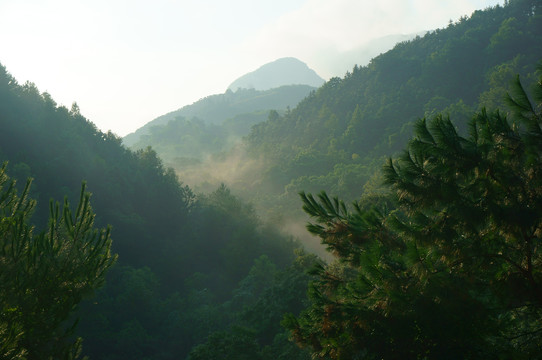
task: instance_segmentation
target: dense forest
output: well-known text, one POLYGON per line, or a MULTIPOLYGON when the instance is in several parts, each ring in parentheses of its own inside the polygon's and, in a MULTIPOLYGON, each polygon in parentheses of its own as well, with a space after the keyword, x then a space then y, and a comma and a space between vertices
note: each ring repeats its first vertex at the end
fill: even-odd
MULTIPOLYGON (((512 1, 507 5, 476 11, 469 17, 463 17, 446 28, 432 31, 411 41, 399 43, 391 50, 375 58, 366 66, 356 66, 342 78, 333 78, 284 116, 275 117, 253 127, 247 141, 247 152, 253 156, 263 156, 270 164, 260 181, 289 201, 287 207, 291 209, 299 191, 317 192, 324 189, 346 198, 356 198, 362 195, 364 184, 374 188, 381 180, 374 177, 386 157, 401 150, 411 135, 415 121, 420 117, 430 117, 438 113, 446 114, 453 118, 459 128, 465 131, 468 120, 478 109, 500 107, 510 81, 519 73, 525 81, 534 81, 535 64, 542 58, 542 19, 537 12, 540 5, 535 1, 512 1)), ((261 198, 267 197, 262 190, 261 198)))
POLYGON ((270 111, 285 113, 316 89, 307 85, 284 85, 279 87, 265 90, 260 90, 239 88, 235 91, 228 90, 223 94, 212 95, 155 119, 133 133, 129 134, 122 139, 123 144, 135 151, 151 147, 156 151, 166 167, 172 167, 183 180, 198 191, 210 191, 225 182, 232 186, 224 172, 220 172, 211 164, 219 162, 222 167, 228 167, 223 161, 223 154, 234 152, 240 145, 243 137, 248 135, 252 126, 266 120, 270 111), (214 168, 214 173, 207 171, 214 168))
MULTIPOLYGON (((542 342, 542 274, 541 270, 542 194, 542 6, 535 0, 511 0, 502 5, 482 10, 392 49, 342 77, 331 79, 287 112, 266 112, 266 119, 252 126, 244 140, 242 161, 259 163, 258 170, 233 185, 216 184, 207 192, 194 191, 173 168, 167 167, 154 146, 129 150, 115 134, 101 132, 73 106, 67 110, 31 83, 20 84, 0 65, 0 234, 0 357, 8 359, 45 359, 89 357, 93 359, 457 359, 538 359, 542 342), (306 229, 320 239, 329 253, 327 262, 302 248, 301 243, 275 226, 301 208, 311 220, 306 229)), ((197 145, 218 128, 187 116, 152 129, 151 134, 166 136, 176 129, 188 134, 196 151, 222 152, 215 160, 230 161, 227 145, 197 145)))
POLYGON ((517 79, 507 99, 510 118, 498 110, 477 112, 468 123, 468 135, 462 136, 450 118, 439 115, 416 122, 413 136, 403 153, 387 161, 382 170, 388 194, 363 198, 349 207, 337 198, 330 199, 325 192, 317 196, 301 193, 305 211, 315 220, 307 228, 318 235, 340 261, 313 270, 318 279, 312 282, 310 291, 311 305, 298 317, 289 314, 283 323, 290 330, 296 342, 311 349, 314 359, 488 359, 539 359, 542 342, 542 254, 540 233, 542 229, 542 136, 542 62, 538 80, 530 95, 517 79))
MULTIPOLYGON (((64 328, 75 319, 65 318, 70 312, 62 313, 45 341, 52 350, 50 356, 58 356, 53 349, 64 349, 68 355, 81 345, 70 337, 84 337, 83 353, 94 358, 177 358, 186 356, 192 348, 213 333, 228 330, 234 326, 247 332, 246 338, 259 352, 265 350, 271 353, 291 347, 294 353, 302 353, 286 341, 285 330, 278 325, 283 312, 301 310, 304 298, 299 296, 307 286, 306 268, 317 259, 311 255, 301 255, 305 260, 295 260, 296 241, 265 225, 255 214, 250 205, 243 202, 224 185, 207 194, 194 194, 190 188, 181 184, 172 169, 165 168, 154 150, 149 148, 134 152, 121 145, 121 139, 111 133, 103 133, 81 115, 76 104, 70 109, 57 105, 47 93, 40 93, 32 83, 20 84, 0 66, 0 160, 9 162, 1 174, 16 180, 15 186, 9 186, 10 180, 3 180, 7 200, 1 197, 3 225, 17 196, 14 191, 22 192, 21 198, 33 204, 19 221, 30 229, 34 227, 47 234, 52 220, 59 217, 50 213, 49 200, 73 202, 78 201, 82 182, 86 182, 94 215, 88 216, 99 229, 111 225, 112 251, 119 258, 108 273, 105 284, 90 300, 81 302, 78 313, 71 315, 80 319, 75 335, 64 328), (284 292, 284 296, 267 304, 264 292, 284 292), (24 185, 28 178, 35 179, 27 189, 24 185), (259 313, 258 307, 276 309, 259 313)), ((1 328, 0 335, 6 339, 2 355, 15 357, 22 354, 6 346, 14 343, 24 347, 28 359, 48 357, 45 348, 27 346, 40 323, 29 322, 34 313, 26 310, 17 321, 6 329, 1 328), (14 335, 20 328, 18 323, 26 324, 21 338, 14 335)), ((10 321, 6 314, 25 310, 6 300, 3 304, 2 321, 10 321)), ((90 293, 88 288, 79 297, 66 305, 69 311, 90 293)), ((57 296, 68 296, 71 290, 66 289, 57 296)))
MULTIPOLYGON (((356 66, 342 78, 333 78, 303 100, 299 105, 287 112, 269 112, 266 120, 252 127, 242 146, 235 146, 229 154, 226 146, 221 148, 222 153, 189 163, 184 159, 175 160, 175 148, 171 146, 164 150, 163 137, 149 138, 145 144, 152 147, 195 186, 197 181, 213 181, 215 188, 223 181, 244 199, 253 203, 263 217, 276 219, 279 223, 298 217, 305 221, 299 208, 298 191, 317 192, 324 189, 345 198, 359 198, 366 188, 376 192, 380 184, 379 170, 386 157, 399 151, 405 146, 412 133, 415 121, 420 117, 430 117, 440 112, 451 116, 462 132, 466 130, 468 120, 482 107, 495 108, 504 106, 502 101, 511 80, 519 73, 525 81, 534 81, 535 64, 542 58, 542 21, 537 12, 537 1, 511 1, 505 5, 476 11, 449 24, 446 28, 431 31, 410 41, 401 42, 391 50, 376 57, 366 66, 356 66), (235 168, 242 176, 217 176, 208 169, 221 169, 221 162, 227 168, 235 168)), ((186 126, 174 128, 166 125, 155 129, 156 133, 180 137, 193 131, 186 126)), ((199 139, 204 144, 218 143, 208 129, 202 129, 199 139)), ((177 144, 180 156, 184 150, 183 144, 177 144)), ((198 128, 197 123, 189 123, 194 128, 198 128)), ((195 149, 203 145, 195 144, 195 149)))

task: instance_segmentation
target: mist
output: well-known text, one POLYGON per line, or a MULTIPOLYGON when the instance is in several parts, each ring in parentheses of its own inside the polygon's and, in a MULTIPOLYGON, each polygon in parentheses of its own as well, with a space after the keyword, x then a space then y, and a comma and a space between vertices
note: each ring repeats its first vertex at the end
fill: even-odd
POLYGON ((264 223, 274 226, 286 235, 291 236, 298 240, 306 250, 328 260, 332 258, 321 243, 319 239, 308 232, 306 227, 309 218, 302 210, 302 203, 297 194, 277 193, 277 184, 269 183, 264 176, 264 172, 271 164, 262 155, 255 158, 249 155, 246 148, 241 139, 230 139, 235 142, 229 151, 218 154, 203 154, 201 159, 185 159, 172 163, 165 163, 174 169, 179 179, 197 193, 207 194, 214 191, 223 184, 229 188, 233 194, 252 205, 258 216, 264 223), (289 204, 294 203, 293 207, 285 209, 283 204, 286 197, 289 204))

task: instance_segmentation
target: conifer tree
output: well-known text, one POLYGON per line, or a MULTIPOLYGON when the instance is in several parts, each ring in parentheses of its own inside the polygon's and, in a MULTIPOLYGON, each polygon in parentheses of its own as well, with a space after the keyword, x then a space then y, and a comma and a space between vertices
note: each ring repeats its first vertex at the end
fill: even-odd
POLYGON ((28 198, 30 179, 19 197, 14 183, 5 174, 5 164, 0 170, 0 359, 69 359, 78 357, 81 347, 81 339, 75 338, 74 331, 77 321, 72 318, 73 312, 82 299, 103 283, 107 269, 115 262, 116 257, 110 254, 111 243, 110 229, 93 229, 94 214, 90 206, 90 194, 86 192, 84 183, 75 213, 71 211, 67 199, 62 208, 51 201, 51 216, 46 230, 36 235, 30 220, 36 202, 28 198))
POLYGON ((339 260, 335 263, 314 269, 319 278, 310 285, 312 305, 298 317, 288 315, 283 322, 299 345, 311 347, 315 359, 375 359, 538 358, 542 340, 542 256, 541 252, 542 216, 542 79, 535 86, 530 97, 517 79, 509 96, 511 120, 502 112, 481 110, 470 122, 468 136, 461 136, 449 118, 439 115, 429 121, 422 119, 416 123, 414 137, 404 152, 395 160, 390 159, 384 168, 384 177, 392 194, 387 198, 355 203, 353 211, 337 199, 330 199, 324 192, 317 197, 301 193, 304 209, 317 223, 308 225, 308 230, 319 236, 339 260))

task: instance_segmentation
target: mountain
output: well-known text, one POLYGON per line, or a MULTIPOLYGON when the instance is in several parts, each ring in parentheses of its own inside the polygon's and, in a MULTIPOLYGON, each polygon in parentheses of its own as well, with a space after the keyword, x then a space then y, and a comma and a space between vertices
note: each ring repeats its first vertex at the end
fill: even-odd
POLYGON ((434 30, 410 40, 399 43, 391 50, 376 57, 366 66, 356 66, 343 77, 332 78, 288 113, 255 125, 246 139, 247 152, 266 167, 256 169, 251 183, 259 186, 249 191, 260 194, 252 202, 264 201, 266 210, 275 207, 280 214, 284 214, 284 209, 293 208, 298 200, 297 193, 303 190, 316 193, 322 190, 351 199, 359 198, 366 186, 375 191, 380 187, 379 171, 385 159, 403 149, 411 134, 413 125, 418 118, 431 118, 440 113, 450 117, 463 133, 467 132, 467 122, 475 111, 484 106, 490 109, 501 108, 510 81, 518 74, 526 81, 534 78, 535 66, 542 58, 542 19, 539 6, 531 0, 515 0, 504 5, 476 11, 441 29, 434 30))
POLYGON ((234 91, 238 89, 246 89, 267 90, 285 85, 296 84, 301 84, 316 87, 320 87, 325 81, 315 71, 311 69, 303 62, 295 58, 289 57, 282 58, 266 64, 254 71, 246 74, 237 79, 227 88, 234 91))
MULTIPOLYGON (((110 272, 104 288, 85 306, 76 335, 83 334, 85 354, 97 359, 185 359, 191 351, 191 358, 238 358, 241 354, 253 359, 307 359, 311 357, 294 346, 279 325, 284 313, 297 314, 303 307, 309 274, 322 274, 334 283, 321 291, 312 285, 310 294, 334 302, 331 307, 316 301, 318 313, 334 321, 338 297, 333 292, 341 278, 357 279, 356 268, 342 267, 346 262, 321 272, 306 254, 290 265, 296 243, 279 235, 275 228, 260 221, 254 208, 267 210, 266 216, 277 224, 292 225, 292 213, 301 207, 299 190, 315 193, 323 190, 356 202, 362 196, 379 194, 383 160, 403 149, 418 117, 434 118, 438 112, 450 117, 460 133, 467 133, 467 120, 482 107, 493 109, 502 106, 509 82, 519 74, 526 85, 538 79, 534 65, 542 59, 542 8, 538 0, 509 0, 504 5, 477 11, 444 28, 396 45, 393 49, 376 57, 367 66, 356 66, 341 78, 332 78, 290 110, 267 113, 267 118, 252 126, 244 144, 245 156, 239 156, 242 168, 234 166, 233 157, 226 154, 205 165, 221 171, 220 165, 241 178, 233 187, 221 186, 207 194, 194 194, 190 187, 182 186, 173 170, 166 168, 154 149, 128 150, 114 134, 101 132, 81 114, 76 105, 69 109, 57 105, 48 93, 40 93, 32 83, 21 85, 0 65, 0 162, 9 161, 7 173, 21 184, 28 176, 35 179, 29 197, 37 199, 36 229, 46 228, 49 198, 75 200, 82 181, 87 180, 97 225, 112 224, 113 250, 119 254, 119 263, 110 272), (254 207, 232 194, 236 191, 251 199, 254 207)), ((250 123, 254 110, 245 118, 239 115, 213 124, 184 115, 174 115, 151 136, 179 136, 172 128, 181 127, 186 136, 170 140, 188 147, 202 134, 250 123)), ((346 211, 331 200, 320 209, 323 216, 316 220, 334 228, 326 234, 352 249, 359 245, 341 242, 345 227, 365 232, 367 224, 382 234, 381 219, 372 215, 360 219, 343 216, 346 211)), ((529 302, 512 302, 507 298, 491 306, 510 307, 518 311, 511 317, 493 317, 503 324, 537 312, 529 302)), ((368 248, 367 257, 353 256, 348 262, 370 259, 405 274, 403 267, 393 259, 379 258, 387 245, 368 248)), ((245 89, 206 99, 211 103, 244 96, 257 103, 261 90, 245 89)), ((416 181, 435 184, 437 198, 441 183, 433 178, 431 168, 416 181)), ((510 267, 488 266, 499 273, 485 283, 492 283, 511 271, 510 267)), ((517 278, 496 292, 517 291, 517 278)), ((430 135, 418 127, 419 150, 430 135)), ((500 153, 508 157, 515 147, 504 141, 500 153)), ((0 331, 0 344, 5 336, 16 342, 20 334, 0 331)), ((373 289, 368 282, 355 282, 351 289, 373 289)), ((498 332, 517 341, 517 332, 498 332)), ((431 296, 420 303, 424 310, 428 302, 437 304, 431 296)), ((343 331, 334 331, 341 338, 334 343, 343 344, 343 331)), ((218 104, 209 114, 229 107, 218 104)), ((540 331, 527 332, 522 329, 523 336, 537 335, 540 331)), ((436 271, 436 284, 440 283, 442 271, 436 271)), ((475 293, 486 300, 491 292, 475 293)), ((355 311, 355 302, 342 302, 355 311)), ((412 312, 401 300, 400 309, 412 312)), ((417 156, 413 153, 404 153, 403 159, 417 156)), ((6 307, 10 312, 19 313, 17 307, 6 307)), ((506 194, 505 205, 515 200, 506 194)), ((527 129, 537 136, 538 127, 527 129)), ((539 338, 531 345, 538 351, 539 338)), ((390 307, 376 306, 385 313, 390 307)), ((494 176, 491 167, 485 176, 494 176)), ((439 143, 447 139, 440 133, 439 143)), ((453 162, 462 163, 462 155, 453 162)), ((426 217, 416 217, 414 224, 426 217)))
MULTIPOLYGON (((149 134, 152 127, 165 125, 170 121, 179 118, 184 118, 188 119, 197 118, 203 121, 207 124, 213 124, 220 125, 226 120, 244 114, 267 112, 271 110, 284 110, 295 107, 302 99, 309 95, 315 88, 308 85, 286 85, 275 88, 266 90, 244 89, 239 89, 235 91, 228 90, 223 94, 210 95, 190 105, 185 106, 179 109, 161 116, 151 121, 140 128, 133 133, 126 135, 123 139, 124 144, 131 147, 135 145, 140 139, 142 135, 149 134)), ((265 120, 257 116, 257 121, 265 120)))
MULTIPOLYGON (((215 124, 219 125, 225 121, 239 115, 272 110, 282 111, 295 106, 312 91, 324 83, 324 79, 320 77, 304 63, 294 58, 283 58, 264 65, 257 70, 241 77, 232 83, 225 93, 208 96, 196 102, 161 116, 151 121, 132 133, 127 135, 122 139, 125 145, 132 147, 140 140, 141 136, 150 134, 150 127, 164 125, 177 118, 184 118, 188 119, 197 118, 208 124, 215 124)), ((257 116, 259 122, 261 117, 257 116)))
MULTIPOLYGON (((49 200, 77 202, 82 182, 86 180, 97 227, 112 226, 113 251, 119 255, 118 263, 109 271, 105 287, 98 290, 92 301, 83 303, 79 313, 73 315, 81 320, 74 336, 84 337, 83 353, 93 358, 124 359, 185 359, 192 347, 204 341, 212 332, 225 330, 237 319, 239 310, 256 302, 268 287, 279 285, 269 280, 292 262, 296 242, 263 224, 251 207, 222 186, 205 195, 195 195, 189 187, 181 185, 173 169, 167 169, 152 148, 133 152, 121 144, 121 139, 111 133, 103 133, 81 114, 76 104, 70 109, 56 104, 49 94, 40 92, 31 82, 20 85, 0 64, 0 164, 7 162, 7 173, 20 191, 29 177, 34 179, 28 197, 37 200, 37 207, 32 219, 36 236, 41 228, 53 233, 53 222, 49 222, 49 200), (268 277, 265 282, 258 279, 244 281, 244 289, 236 290, 244 280, 258 260, 268 277), (220 307, 223 301, 229 303, 234 293, 243 295, 235 298, 235 308, 225 311, 220 307), (249 281, 259 283, 253 292, 249 281), (220 311, 231 317, 215 315, 220 311)), ((15 248, 7 244, 12 241, 26 241, 20 248, 29 247, 27 234, 16 238, 6 233, 12 218, 6 216, 6 209, 16 208, 5 195, 9 185, 0 188, 0 263, 5 277, 6 261, 5 253, 15 248)), ((4 358, 12 359, 8 344, 20 345, 17 340, 46 332, 53 338, 60 339, 48 323, 35 325, 41 329, 16 328, 16 337, 9 331, 0 330, 0 347, 4 358)), ((54 251, 61 257, 62 268, 72 270, 71 251, 68 246, 54 251)), ((0 329, 12 329, 8 317, 4 316, 7 301, 2 286, 2 315, 0 319, 0 329)), ((35 294, 35 290, 22 281, 13 281, 24 293, 35 294)), ((300 299, 307 290, 302 281, 293 296, 300 299)), ((72 309, 57 306, 55 299, 54 311, 67 315, 72 309)), ((300 303, 291 302, 295 308, 281 300, 284 308, 294 312, 300 303)), ((15 355, 23 354, 39 359, 41 354, 28 353, 19 348, 15 355)), ((62 296, 76 297, 69 284, 62 296)), ((57 277, 52 267, 42 278, 57 277)), ((82 241, 78 227, 73 241, 82 241)), ((276 326, 268 337, 284 330, 276 326)), ((280 320, 282 312, 275 311, 273 317, 280 320)), ((34 312, 20 314, 29 318, 34 316, 34 312)), ((69 220, 61 215, 60 223, 69 220)), ((13 298, 16 310, 18 298, 13 298)), ((94 241, 101 242, 95 233, 94 241)), ((274 312, 265 311, 266 317, 274 312)))
MULTIPOLYGON (((343 78, 335 77, 313 92, 288 112, 281 112, 253 126, 244 143, 249 158, 241 157, 237 167, 233 165, 232 158, 225 158, 222 163, 244 176, 228 183, 265 211, 276 209, 282 215, 286 209, 295 209, 298 202, 297 193, 302 190, 317 192, 324 190, 349 198, 360 197, 365 185, 375 189, 379 187, 379 170, 384 159, 402 149, 410 137, 413 123, 420 117, 431 117, 440 112, 450 116, 463 132, 469 118, 481 106, 495 108, 502 105, 508 82, 517 74, 532 79, 536 62, 542 59, 541 19, 531 0, 516 0, 505 5, 476 11, 447 26, 399 43, 392 49, 375 57, 365 66, 354 66, 343 78), (256 164, 250 175, 247 164, 252 162, 256 164)), ((220 143, 229 136, 221 129, 206 128, 186 117, 171 125, 171 129, 158 129, 144 144, 153 146, 179 170, 186 166, 186 159, 173 159, 174 147, 181 148, 185 155, 191 149, 208 153, 217 150, 220 143), (181 132, 172 128, 183 129, 189 137, 165 140, 181 132), (203 138, 207 143, 204 147, 198 145, 203 138)), ((215 160, 211 165, 200 164, 200 167, 221 168, 215 160)))

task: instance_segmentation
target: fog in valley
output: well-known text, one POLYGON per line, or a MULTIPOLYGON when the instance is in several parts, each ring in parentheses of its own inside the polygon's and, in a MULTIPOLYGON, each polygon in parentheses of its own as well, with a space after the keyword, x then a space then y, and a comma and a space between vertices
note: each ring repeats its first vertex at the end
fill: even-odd
POLYGON ((232 1, 84 2, 0 1, 0 118, 0 359, 298 360, 387 359, 539 359, 542 342, 542 6, 538 0, 398 1, 375 2, 344 0, 232 1))

